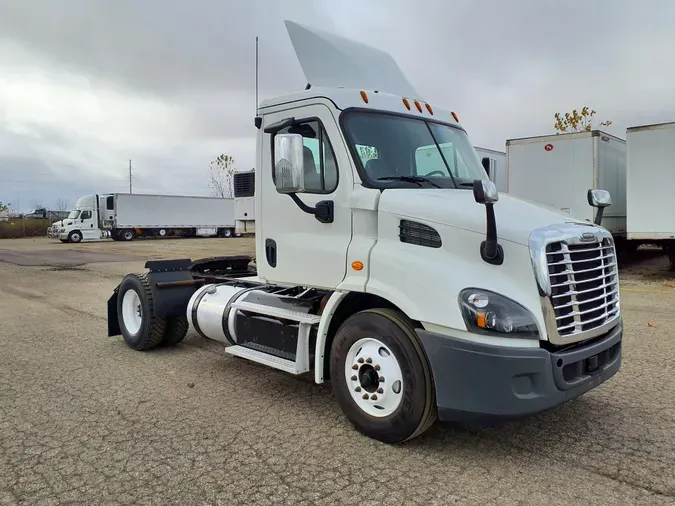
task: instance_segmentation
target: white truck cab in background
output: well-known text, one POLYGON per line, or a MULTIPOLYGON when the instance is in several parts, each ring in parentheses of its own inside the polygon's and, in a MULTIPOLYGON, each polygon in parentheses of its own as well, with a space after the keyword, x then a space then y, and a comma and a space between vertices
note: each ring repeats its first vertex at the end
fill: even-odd
MULTIPOLYGON (((523 416, 552 408, 599 386, 620 369, 622 334, 618 277, 612 235, 601 226, 506 195, 499 197, 456 114, 424 101, 387 53, 341 37, 287 22, 287 28, 309 85, 304 91, 263 101, 257 117, 257 156, 255 186, 256 269, 250 268, 251 257, 225 257, 218 259, 148 261, 146 274, 127 274, 108 300, 108 335, 121 335, 132 349, 143 350, 180 343, 190 326, 203 337, 225 343, 225 352, 294 374, 311 373, 316 384, 330 379, 337 402, 354 427, 370 437, 394 444, 420 435, 436 420, 475 421, 523 416)), ((594 206, 609 204, 606 192, 592 192, 594 206)))

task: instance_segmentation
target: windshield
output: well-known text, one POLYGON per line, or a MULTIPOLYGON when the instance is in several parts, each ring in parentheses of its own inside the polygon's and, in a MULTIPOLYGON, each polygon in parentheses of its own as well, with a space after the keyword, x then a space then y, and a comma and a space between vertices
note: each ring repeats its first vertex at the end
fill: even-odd
POLYGON ((487 175, 466 133, 462 129, 423 120, 379 113, 361 112, 348 113, 344 124, 347 136, 359 158, 369 183, 378 187, 411 187, 471 188, 474 179, 487 179, 487 175))
POLYGON ((67 218, 70 219, 77 219, 81 211, 79 210, 74 210, 70 212, 67 218))

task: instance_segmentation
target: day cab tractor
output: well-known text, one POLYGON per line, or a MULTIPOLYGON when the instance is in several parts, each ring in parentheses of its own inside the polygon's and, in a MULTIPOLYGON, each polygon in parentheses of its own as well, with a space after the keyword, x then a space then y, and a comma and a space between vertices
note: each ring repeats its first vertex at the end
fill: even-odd
MULTIPOLYGON (((500 199, 456 114, 422 100, 387 52, 287 21, 287 29, 309 85, 302 92, 261 102, 256 118, 257 152, 255 195, 256 266, 248 256, 148 261, 146 273, 126 275, 108 302, 109 336, 121 335, 135 351, 180 343, 190 328, 205 338, 224 343, 229 354, 297 375, 309 373, 317 384, 330 381, 339 406, 358 432, 387 443, 403 442, 424 433, 436 419, 469 423, 520 417, 547 410, 596 388, 620 370, 622 328, 615 246, 611 234, 602 226, 504 195, 500 199)), ((611 202, 604 190, 589 190, 592 204, 601 208, 611 202)))

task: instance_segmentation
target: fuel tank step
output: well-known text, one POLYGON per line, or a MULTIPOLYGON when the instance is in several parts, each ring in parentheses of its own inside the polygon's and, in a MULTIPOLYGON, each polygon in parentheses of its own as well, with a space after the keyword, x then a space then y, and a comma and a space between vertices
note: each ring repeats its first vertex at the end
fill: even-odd
POLYGON ((311 325, 318 324, 321 320, 321 316, 309 314, 298 311, 275 307, 243 301, 236 301, 231 307, 242 311, 246 311, 267 316, 271 316, 307 324, 311 325))
POLYGON ((302 374, 304 371, 296 366, 296 362, 277 357, 269 354, 242 346, 235 345, 225 348, 226 353, 243 358, 296 375, 302 374))

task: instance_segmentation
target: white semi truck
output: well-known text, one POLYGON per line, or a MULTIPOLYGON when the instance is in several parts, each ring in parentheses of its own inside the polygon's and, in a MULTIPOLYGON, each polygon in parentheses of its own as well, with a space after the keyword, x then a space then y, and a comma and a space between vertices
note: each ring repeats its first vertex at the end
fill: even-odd
MULTIPOLYGON (((129 347, 140 351, 180 343, 191 326, 200 336, 226 344, 225 352, 296 375, 310 373, 317 384, 330 380, 336 398, 347 419, 364 435, 392 444, 421 435, 436 419, 468 422, 524 416, 550 409, 599 386, 618 371, 621 363, 622 325, 615 251, 611 234, 601 226, 508 196, 500 199, 456 114, 423 101, 388 54, 356 42, 289 22, 285 23, 308 82, 305 91, 263 101, 256 117, 257 157, 255 185, 256 267, 248 256, 146 262, 146 273, 126 275, 108 300, 108 335, 121 335, 129 347), (442 165, 429 165, 415 155, 436 145, 442 165), (437 146, 452 144, 449 155, 437 146)), ((594 206, 609 204, 607 191, 589 191, 594 206)))
POLYGON ((506 154, 505 152, 474 146, 477 153, 487 173, 489 179, 495 183, 498 192, 507 192, 506 154))
POLYGON ((57 237, 63 242, 75 243, 109 238, 120 241, 131 241, 138 237, 171 236, 232 237, 235 233, 234 199, 193 196, 158 195, 119 193, 86 195, 78 199, 67 218, 56 223, 51 227, 49 235, 57 237))

